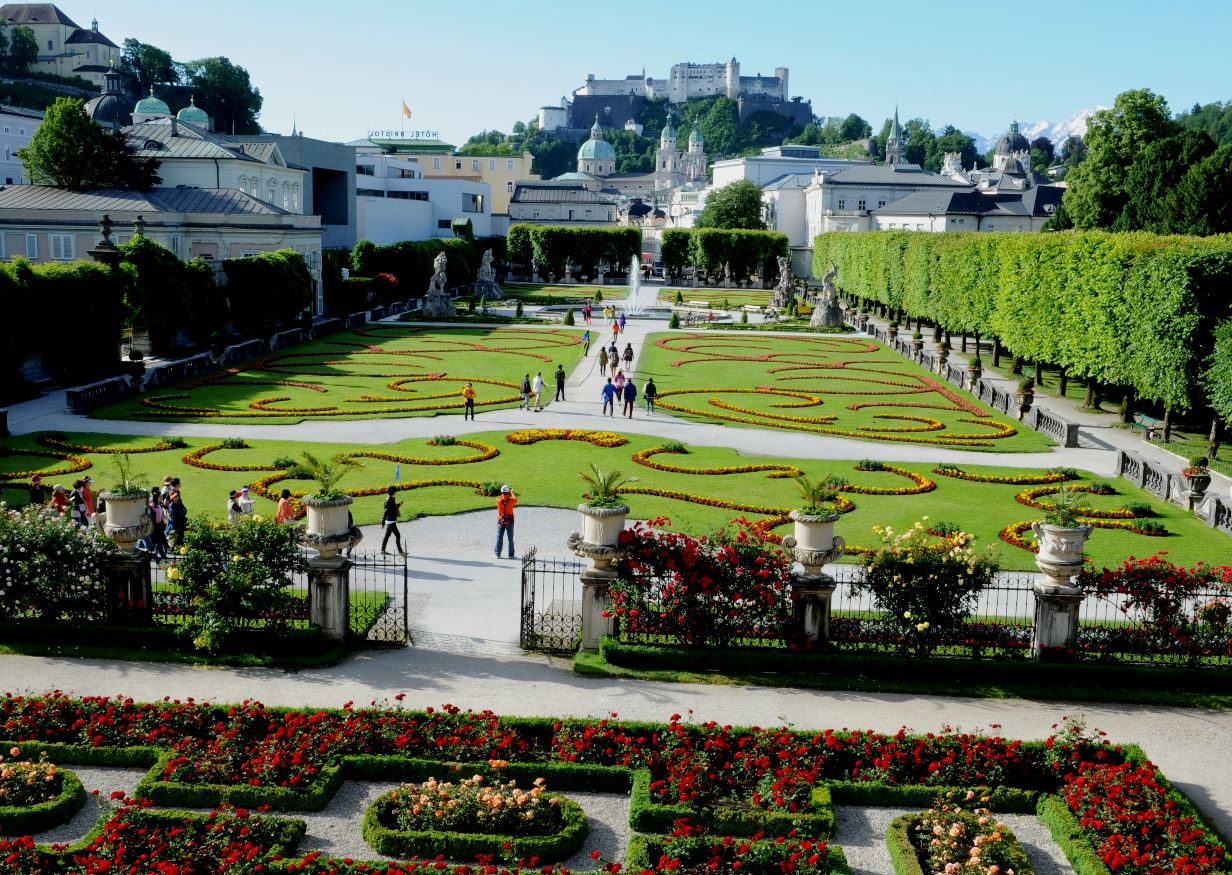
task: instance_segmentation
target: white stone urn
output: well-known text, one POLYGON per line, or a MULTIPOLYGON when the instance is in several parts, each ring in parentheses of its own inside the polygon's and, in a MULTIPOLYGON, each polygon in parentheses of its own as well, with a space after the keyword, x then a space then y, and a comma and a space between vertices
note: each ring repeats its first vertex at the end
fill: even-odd
POLYGON ((784 539, 784 546, 793 551, 794 558, 807 568, 818 567, 839 559, 845 551, 845 540, 834 535, 834 525, 840 515, 836 512, 823 515, 810 515, 794 509, 789 516, 794 521, 794 535, 788 544, 788 539, 784 539))
POLYGON ((302 540, 307 545, 317 550, 322 558, 330 558, 340 550, 358 543, 362 536, 357 527, 353 527, 349 521, 349 507, 353 502, 353 498, 349 496, 333 499, 322 500, 310 496, 303 499, 307 512, 307 524, 302 540))
POLYGON ((584 542, 600 546, 611 547, 617 546, 620 532, 623 531, 630 509, 627 505, 622 504, 615 507, 594 507, 582 503, 577 509, 582 516, 583 527, 582 536, 584 542))
POLYGON ((1037 562, 1043 569, 1049 566, 1060 567, 1080 567, 1083 562, 1084 545, 1093 530, 1091 524, 1072 527, 1059 526, 1037 521, 1032 524, 1032 529, 1037 539, 1038 551, 1037 562))
POLYGON ((105 491, 98 496, 105 502, 106 511, 95 515, 95 525, 124 552, 134 552, 138 541, 153 532, 153 522, 148 512, 148 495, 144 492, 122 494, 105 491))

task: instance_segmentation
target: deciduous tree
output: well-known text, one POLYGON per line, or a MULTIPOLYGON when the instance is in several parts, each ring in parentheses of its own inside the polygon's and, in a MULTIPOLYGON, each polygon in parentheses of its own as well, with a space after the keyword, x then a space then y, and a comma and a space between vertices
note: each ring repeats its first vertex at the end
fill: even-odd
POLYGON ((261 94, 252 84, 247 69, 232 63, 227 57, 211 57, 184 63, 185 80, 196 96, 196 104, 212 118, 216 129, 224 133, 247 134, 261 133, 261 129, 257 120, 263 101, 261 94))
POLYGON ((83 102, 78 99, 64 97, 57 99, 47 111, 43 122, 35 131, 28 146, 17 151, 27 175, 34 183, 69 189, 112 187, 146 189, 160 182, 157 172, 159 161, 152 159, 136 159, 124 136, 107 133, 86 115, 83 102))
POLYGON ((179 80, 179 71, 169 52, 133 38, 124 39, 121 57, 118 69, 128 84, 139 93, 146 93, 153 85, 164 84, 177 84, 179 80))
POLYGON ((694 222, 696 228, 740 229, 757 230, 763 229, 761 188, 749 180, 740 180, 709 193, 705 206, 694 222))

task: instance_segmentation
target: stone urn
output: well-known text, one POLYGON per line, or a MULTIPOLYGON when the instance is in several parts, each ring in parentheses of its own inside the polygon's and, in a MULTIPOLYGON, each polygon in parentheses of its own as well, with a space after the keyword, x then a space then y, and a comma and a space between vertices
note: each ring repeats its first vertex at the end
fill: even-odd
POLYGON ((583 528, 581 538, 583 543, 603 547, 613 548, 617 546, 620 533, 624 528, 630 510, 628 506, 623 504, 613 507, 593 507, 587 504, 579 504, 578 510, 582 517, 583 528))
POLYGON ((918 359, 923 349, 924 341, 922 336, 913 336, 911 342, 913 354, 918 359))
POLYGON ((896 340, 899 333, 899 326, 895 324, 890 324, 887 329, 887 336, 890 343, 892 343, 896 340))
POLYGON ((974 388, 982 376, 982 365, 973 361, 967 365, 967 370, 969 377, 969 385, 974 388))
POLYGON ((950 352, 950 347, 948 343, 942 343, 937 345, 936 349, 939 368, 944 366, 948 360, 950 352))
POLYGON ((105 504, 106 511, 95 515, 95 524, 103 534, 125 552, 131 553, 135 551, 137 542, 148 535, 153 531, 153 522, 149 514, 147 503, 148 495, 143 492, 125 494, 103 491, 99 496, 105 504))
POLYGON ((1181 475, 1184 481, 1187 491, 1194 493, 1200 496, 1206 493, 1209 489, 1212 477, 1209 471, 1204 469, 1200 470, 1190 468, 1182 469, 1181 475))
POLYGON ((610 610, 609 590, 618 573, 612 564, 624 555, 618 541, 630 509, 624 504, 613 507, 594 507, 582 503, 577 507, 582 517, 583 531, 572 533, 567 540, 567 546, 577 556, 590 559, 594 567, 583 568, 579 574, 582 590, 581 648, 586 651, 597 651, 603 638, 615 634, 617 630, 616 619, 610 610))
POLYGON ((305 497, 303 501, 307 509, 307 523, 302 539, 303 543, 317 550, 323 560, 334 556, 341 550, 355 545, 363 538, 359 529, 350 523, 349 507, 353 502, 352 496, 344 496, 336 499, 319 499, 312 497, 305 497))
POLYGON ((1054 525, 1037 521, 1032 524, 1032 530, 1036 536, 1038 548, 1037 563, 1045 572, 1053 576, 1049 569, 1054 569, 1065 576, 1064 571, 1073 568, 1071 575, 1076 573, 1082 567, 1084 546, 1093 529, 1092 525, 1083 525, 1071 527, 1054 525))
POLYGON ((823 565, 836 560, 842 556, 845 550, 845 543, 843 539, 834 535, 834 525, 841 515, 836 512, 823 515, 810 515, 794 509, 790 515, 794 525, 794 531, 790 545, 785 538, 783 545, 793 550, 796 559, 807 567, 823 565))

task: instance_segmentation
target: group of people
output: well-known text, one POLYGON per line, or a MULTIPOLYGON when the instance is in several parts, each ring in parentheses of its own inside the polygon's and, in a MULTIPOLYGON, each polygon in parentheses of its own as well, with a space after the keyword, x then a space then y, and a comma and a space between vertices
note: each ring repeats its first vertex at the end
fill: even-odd
MULTIPOLYGON (((619 400, 623 401, 622 415, 632 419, 634 404, 637 398, 637 388, 633 379, 617 371, 615 377, 609 377, 600 392, 603 403, 603 412, 610 416, 614 416, 615 401, 619 400)), ((647 413, 653 413, 657 389, 653 378, 649 378, 644 385, 642 392, 647 413)))
POLYGON ((87 476, 73 482, 71 491, 61 484, 54 485, 49 497, 40 475, 34 474, 31 479, 28 501, 33 506, 48 506, 57 513, 66 515, 81 527, 88 527, 98 512, 103 509, 101 501, 93 495, 93 477, 87 476))

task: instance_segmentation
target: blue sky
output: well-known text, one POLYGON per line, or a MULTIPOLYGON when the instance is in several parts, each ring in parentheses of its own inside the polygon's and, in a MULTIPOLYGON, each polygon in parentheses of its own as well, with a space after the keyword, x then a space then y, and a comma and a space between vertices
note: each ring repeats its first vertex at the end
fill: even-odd
POLYGON ((746 75, 788 66, 790 93, 811 99, 817 115, 860 113, 877 127, 898 102, 903 118, 918 116, 995 137, 1013 119, 1062 121, 1082 108, 1110 104, 1119 91, 1146 86, 1167 97, 1174 111, 1202 102, 1232 99, 1232 2, 1179 0, 1164 4, 1132 0, 1036 0, 1023 3, 843 2, 749 2, 680 0, 670 3, 449 0, 351 0, 220 0, 190 4, 132 0, 95 6, 60 0, 62 10, 84 27, 98 13, 101 31, 118 43, 130 36, 169 50, 178 61, 220 54, 247 68, 265 100, 261 121, 267 130, 286 132, 294 119, 307 135, 340 140, 359 138, 370 128, 397 127, 404 97, 414 113, 406 127, 438 130, 445 140, 459 144, 483 127, 505 130, 579 86, 587 73, 610 79, 643 70, 659 78, 677 61, 712 62, 737 56, 746 75))

